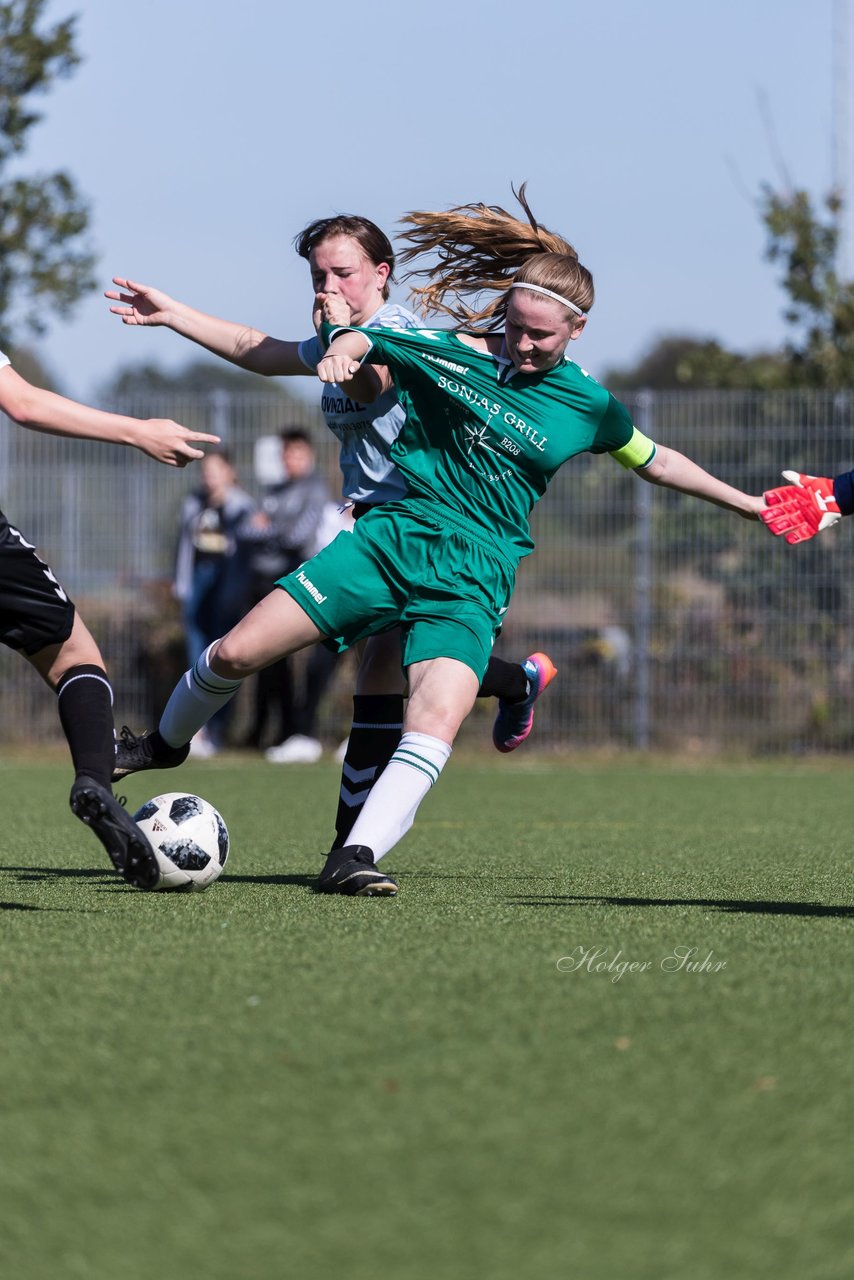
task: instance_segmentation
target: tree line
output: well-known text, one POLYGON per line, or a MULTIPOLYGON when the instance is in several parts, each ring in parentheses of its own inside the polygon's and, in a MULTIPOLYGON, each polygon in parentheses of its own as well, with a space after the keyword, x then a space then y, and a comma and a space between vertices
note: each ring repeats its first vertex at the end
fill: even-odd
MULTIPOLYGON (((65 317, 84 294, 95 288, 96 255, 89 240, 90 208, 71 175, 64 170, 28 176, 15 172, 33 127, 44 117, 34 105, 57 80, 71 75, 81 60, 75 46, 75 15, 49 26, 44 20, 48 0, 10 0, 0 4, 0 347, 14 350, 21 373, 47 386, 51 378, 24 343, 13 341, 13 333, 44 331, 46 311, 65 317)), ((763 389, 830 389, 854 386, 854 280, 841 278, 838 268, 843 209, 842 193, 832 191, 817 200, 803 189, 762 185, 756 207, 766 233, 765 257, 780 273, 788 335, 782 349, 750 353, 729 350, 716 339, 679 334, 660 337, 634 366, 610 368, 603 380, 612 390, 763 389)), ((194 391, 246 388, 252 376, 203 359, 194 359, 176 376, 150 365, 122 371, 105 391, 114 396, 144 389, 194 391)))

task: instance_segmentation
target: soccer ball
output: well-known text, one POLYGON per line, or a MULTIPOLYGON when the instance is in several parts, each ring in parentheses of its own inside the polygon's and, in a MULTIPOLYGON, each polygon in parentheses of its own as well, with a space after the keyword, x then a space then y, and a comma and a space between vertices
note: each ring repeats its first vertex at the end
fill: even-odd
POLYGON ((163 890, 204 890, 220 875, 226 863, 229 850, 229 834, 221 815, 211 804, 199 796, 182 793, 165 793, 147 801, 133 816, 133 820, 145 834, 153 848, 161 870, 161 878, 156 888, 163 890))

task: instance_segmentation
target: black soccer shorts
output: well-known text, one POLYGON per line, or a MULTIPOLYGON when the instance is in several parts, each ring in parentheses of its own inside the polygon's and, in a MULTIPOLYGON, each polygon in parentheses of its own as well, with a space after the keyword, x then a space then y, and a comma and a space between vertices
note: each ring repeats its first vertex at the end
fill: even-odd
POLYGON ((34 655, 46 647, 62 643, 71 635, 75 614, 75 607, 47 564, 39 558, 32 546, 0 511, 0 642, 27 655, 34 655))

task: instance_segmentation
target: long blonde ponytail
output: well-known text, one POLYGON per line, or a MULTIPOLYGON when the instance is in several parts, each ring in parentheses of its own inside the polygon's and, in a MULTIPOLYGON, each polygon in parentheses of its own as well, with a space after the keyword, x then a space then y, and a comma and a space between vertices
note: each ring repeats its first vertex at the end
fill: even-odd
POLYGON ((500 206, 473 203, 454 207, 444 212, 409 212, 400 222, 407 229, 398 237, 405 246, 399 258, 404 267, 428 253, 437 255, 433 264, 409 268, 406 279, 423 279, 426 283, 412 286, 410 292, 415 304, 428 313, 445 313, 465 327, 492 329, 503 323, 510 283, 536 284, 572 301, 583 313, 588 311, 594 300, 592 275, 578 260, 577 252, 567 240, 538 223, 525 199, 526 182, 517 190, 510 186, 527 218, 525 223, 500 206))

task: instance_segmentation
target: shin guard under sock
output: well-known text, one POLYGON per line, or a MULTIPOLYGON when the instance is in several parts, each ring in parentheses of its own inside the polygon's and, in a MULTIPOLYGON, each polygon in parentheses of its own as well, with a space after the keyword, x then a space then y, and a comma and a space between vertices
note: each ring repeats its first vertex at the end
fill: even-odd
POLYGON ((451 753, 451 746, 438 738, 418 732, 406 732, 381 776, 372 789, 361 814, 351 830, 348 844, 366 846, 372 850, 375 862, 396 845, 411 827, 417 810, 424 797, 437 780, 451 753))
POLYGON ((182 678, 174 689, 160 720, 158 729, 163 739, 169 746, 178 747, 190 742, 195 735, 234 695, 243 682, 217 675, 209 666, 210 645, 182 678))
POLYGON ((82 664, 71 668, 61 677, 56 689, 60 722, 68 743, 76 776, 85 775, 109 788, 115 760, 115 738, 112 689, 106 671, 95 665, 82 664))

